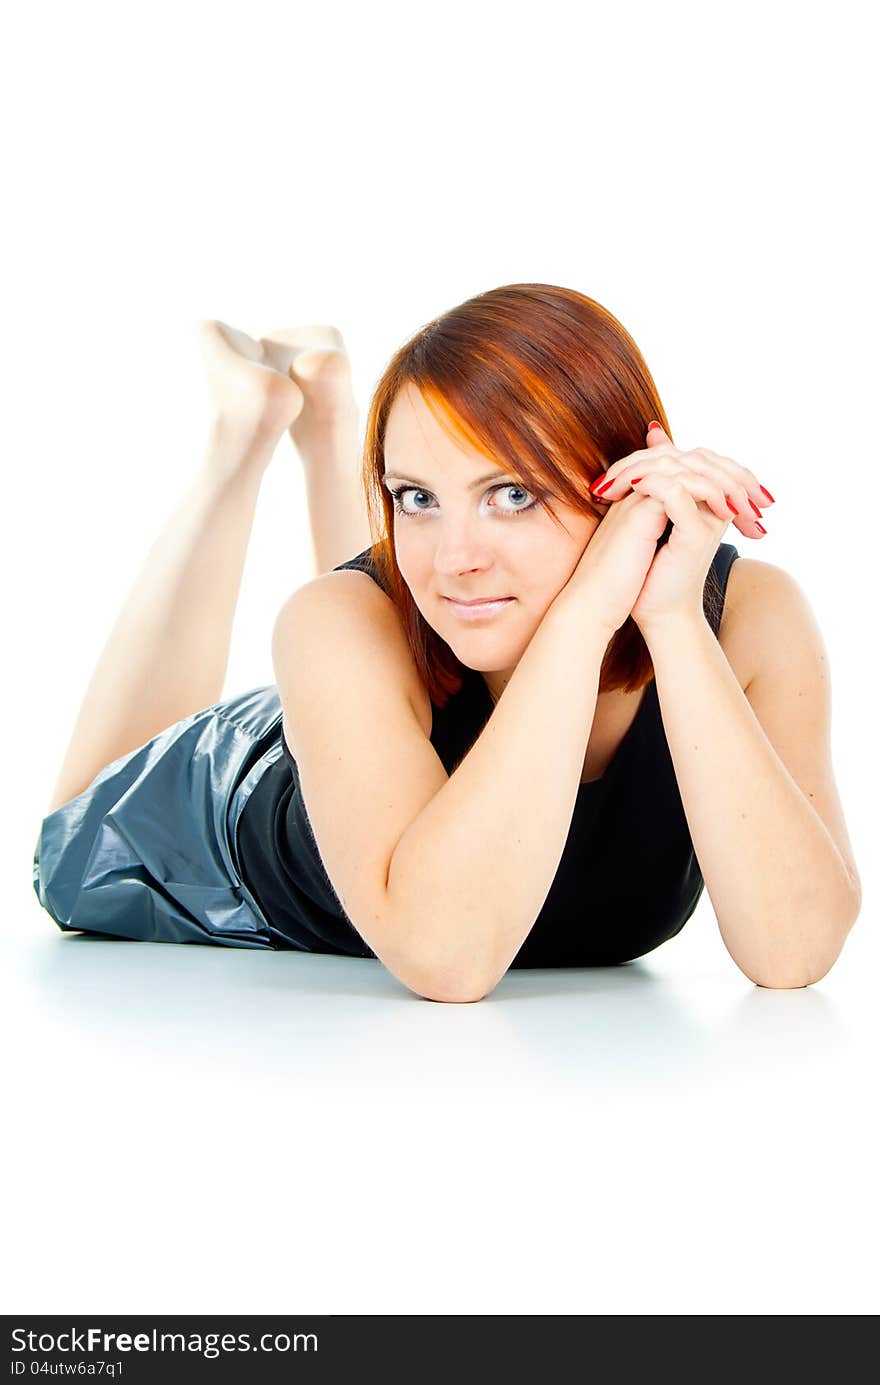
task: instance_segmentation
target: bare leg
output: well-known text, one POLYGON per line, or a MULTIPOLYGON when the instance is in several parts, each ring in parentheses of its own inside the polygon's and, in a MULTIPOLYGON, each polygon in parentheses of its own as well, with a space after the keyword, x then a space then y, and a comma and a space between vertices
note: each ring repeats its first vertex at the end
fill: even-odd
POLYGON ((357 409, 352 390, 350 363, 339 330, 325 325, 276 330, 260 340, 267 357, 279 370, 288 371, 304 392, 308 405, 287 428, 304 466, 315 572, 320 575, 366 549, 372 542, 361 482, 361 449, 357 409))
POLYGON ((47 813, 80 793, 102 768, 171 724, 220 700, 228 659, 235 610, 262 477, 281 436, 294 415, 309 425, 294 439, 304 459, 315 558, 322 572, 362 550, 371 540, 358 532, 357 477, 357 428, 354 406, 311 418, 296 380, 259 364, 241 364, 256 343, 229 328, 219 337, 216 323, 201 324, 218 397, 228 401, 228 412, 213 419, 206 453, 196 477, 151 548, 100 657, 84 697, 47 813))
POLYGON ((295 442, 304 467, 315 573, 323 574, 369 547, 372 542, 360 478, 361 456, 357 414, 352 414, 319 427, 313 425, 299 433, 295 442))
POLYGON ((52 811, 83 790, 103 767, 175 722, 220 700, 229 653, 233 618, 262 475, 271 454, 257 447, 244 465, 231 468, 235 445, 215 426, 200 470, 182 500, 152 546, 99 659, 82 704, 48 811, 52 811))

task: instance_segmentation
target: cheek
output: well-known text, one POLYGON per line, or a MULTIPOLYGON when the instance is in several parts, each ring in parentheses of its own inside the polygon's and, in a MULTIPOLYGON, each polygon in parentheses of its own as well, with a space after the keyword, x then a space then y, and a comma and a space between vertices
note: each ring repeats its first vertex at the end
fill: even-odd
POLYGON ((397 525, 394 537, 394 545, 397 564, 405 581, 412 587, 418 587, 423 585, 427 574, 431 571, 430 555, 425 544, 420 544, 416 536, 414 541, 411 531, 407 531, 404 522, 397 525))

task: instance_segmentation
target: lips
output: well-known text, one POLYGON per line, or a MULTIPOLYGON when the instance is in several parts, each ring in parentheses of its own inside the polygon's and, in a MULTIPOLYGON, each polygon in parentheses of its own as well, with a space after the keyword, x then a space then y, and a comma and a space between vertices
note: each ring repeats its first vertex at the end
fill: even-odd
POLYGON ((472 600, 466 600, 445 595, 444 599, 455 602, 456 604, 466 606, 475 606, 513 599, 512 597, 498 596, 487 598, 483 598, 472 600))

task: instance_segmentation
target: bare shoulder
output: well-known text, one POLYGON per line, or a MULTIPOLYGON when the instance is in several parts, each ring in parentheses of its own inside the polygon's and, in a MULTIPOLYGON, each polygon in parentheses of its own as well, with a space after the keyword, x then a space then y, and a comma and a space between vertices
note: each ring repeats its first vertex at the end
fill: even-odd
POLYGON ((430 737, 432 725, 432 709, 429 695, 419 673, 407 639, 401 614, 391 599, 367 572, 355 569, 344 569, 325 573, 303 584, 288 600, 301 606, 306 602, 314 611, 316 628, 344 632, 346 621, 354 621, 360 633, 368 632, 371 642, 375 641, 377 655, 400 680, 426 733, 430 737))
POLYGON ((738 557, 730 568, 719 634, 719 642, 744 691, 765 666, 778 642, 794 632, 790 627, 791 620, 809 624, 814 619, 806 597, 796 580, 785 569, 764 561, 738 557))

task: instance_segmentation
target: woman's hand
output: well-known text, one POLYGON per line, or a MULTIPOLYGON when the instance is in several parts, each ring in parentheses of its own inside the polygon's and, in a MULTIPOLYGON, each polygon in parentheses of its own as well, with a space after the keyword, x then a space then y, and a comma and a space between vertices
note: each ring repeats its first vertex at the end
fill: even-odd
POLYGON ((628 487, 627 492, 601 516, 586 543, 579 560, 565 585, 557 595, 550 609, 574 607, 579 628, 585 628, 584 622, 589 623, 609 641, 630 615, 657 553, 657 545, 668 523, 665 511, 628 487))
POLYGON ((703 617, 703 588, 709 568, 728 525, 736 514, 735 524, 746 537, 758 537, 767 532, 757 519, 760 513, 757 502, 767 507, 774 499, 751 472, 729 459, 702 447, 686 452, 674 447, 665 431, 656 423, 648 431, 649 446, 614 463, 594 487, 593 494, 601 502, 613 504, 635 493, 643 497, 673 523, 668 542, 658 548, 630 614, 646 638, 662 621, 682 615, 703 617))

